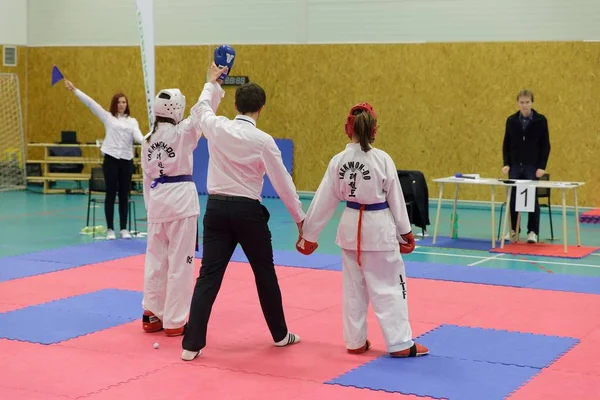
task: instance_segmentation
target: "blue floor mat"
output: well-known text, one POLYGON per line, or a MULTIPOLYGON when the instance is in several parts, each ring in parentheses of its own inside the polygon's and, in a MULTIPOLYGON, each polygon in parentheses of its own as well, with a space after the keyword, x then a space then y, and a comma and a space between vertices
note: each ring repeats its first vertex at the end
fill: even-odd
POLYGON ((323 254, 313 254, 309 256, 304 255, 296 251, 288 251, 276 250, 274 253, 275 264, 282 266, 296 266, 301 265, 307 268, 322 269, 327 269, 332 266, 339 265, 341 269, 341 256, 337 255, 323 254))
POLYGON ((342 271, 343 268, 342 263, 339 257, 338 256, 338 260, 336 263, 328 265, 321 269, 327 270, 338 271, 342 271))
MULTIPOLYGON (((248 262, 248 260, 243 251, 241 247, 241 246, 238 245, 234 251, 230 261, 235 262, 248 262)), ((198 258, 202 258, 203 252, 202 246, 200 246, 198 251, 195 252, 195 257, 198 258)))
MULTIPOLYGON (((412 278, 417 278, 469 283, 486 284, 517 287, 525 287, 545 277, 543 273, 528 271, 519 271, 502 269, 498 269, 474 266, 470 267, 451 264, 438 264, 434 263, 405 261, 407 277, 412 278)), ((305 258, 313 261, 308 265, 303 265, 300 267, 342 271, 341 257, 337 256, 330 256, 326 258, 321 255, 313 255, 305 258)), ((593 285, 588 285, 590 290, 594 289, 593 285)), ((596 288, 600 291, 600 285, 596 288)), ((301 259, 297 261, 302 261, 305 259, 301 259)), ((573 281, 577 282, 577 278, 573 281)))
POLYGON ((428 348, 432 354, 442 357, 480 361, 535 368, 544 368, 580 342, 575 338, 551 336, 536 334, 450 325, 441 325, 441 326, 419 337, 417 341, 428 348))
POLYGON ((78 265, 70 263, 66 263, 25 259, 19 256, 0 258, 0 282, 23 278, 77 267, 78 265))
POLYGON ((440 280, 458 282, 507 286, 518 287, 524 287, 544 277, 543 273, 530 271, 519 271, 486 267, 450 265, 420 262, 406 262, 406 268, 408 277, 440 280))
POLYGON ((511 270, 476 266, 469 267, 456 265, 451 265, 417 262, 406 262, 406 269, 408 278, 419 278, 457 282, 526 288, 600 295, 600 277, 578 276, 559 274, 549 274, 541 272, 511 270))
MULTIPOLYGON (((539 272, 514 270, 475 266, 464 266, 452 264, 442 264, 422 262, 405 261, 407 277, 457 282, 526 288, 530 288, 600 295, 600 277, 578 276, 555 274, 550 274, 539 272)), ((302 255, 298 258, 286 255, 284 251, 278 251, 280 257, 285 259, 291 266, 342 271, 341 257, 336 255, 314 254, 308 257, 302 255)))
POLYGON ((79 266, 109 261, 125 257, 144 254, 146 250, 146 240, 109 240, 104 241, 65 247, 32 253, 18 256, 25 259, 43 261, 61 262, 73 264, 79 266))
POLYGON ((15 256, 0 258, 0 282, 39 275, 97 263, 103 262, 146 253, 146 240, 112 240, 71 246, 15 256))
MULTIPOLYGON (((321 254, 313 254, 309 256, 306 256, 296 251, 273 250, 274 264, 279 266, 300 267, 316 269, 326 269, 331 266, 338 264, 341 270, 341 258, 339 255, 321 254)), ((240 245, 235 250, 231 259, 234 262, 249 262, 240 245)), ((196 257, 202 258, 202 247, 200 250, 196 252, 196 257)))
MULTIPOLYGON (((578 276, 555 274, 550 275, 542 272, 524 271, 476 266, 464 266, 452 264, 442 264, 422 262, 405 261, 407 276, 411 278, 418 278, 478 284, 484 284, 524 288, 531 288, 592 294, 600 294, 600 277, 578 276)), ((274 250, 275 265, 342 271, 341 255, 313 253, 309 256, 305 256, 293 250, 274 250)), ((242 262, 247 262, 247 259, 239 246, 234 253, 231 261, 242 262)), ((201 251, 196 255, 201 257, 201 251)))
MULTIPOLYGON (((405 261, 408 277, 458 282, 551 290, 600 295, 600 277, 576 276, 475 266, 471 267, 451 264, 447 265, 433 263, 405 261)), ((37 275, 85 265, 113 260, 146 253, 146 240, 117 240, 99 242, 50 250, 19 256, 0 258, 0 282, 9 280, 37 275)), ((305 256, 294 250, 274 250, 274 261, 276 265, 305 268, 342 271, 341 255, 315 253, 309 256, 305 256)), ((249 262, 239 245, 233 254, 232 262, 249 262)), ((196 257, 202 257, 202 249, 196 253, 196 257)))
POLYGON ((143 312, 141 304, 142 298, 141 292, 115 289, 105 289, 99 291, 31 306, 0 314, 0 338, 44 344, 53 344, 130 322, 140 318, 143 312))
POLYGON ((534 377, 540 370, 536 368, 514 366, 496 363, 490 363, 433 356, 429 355, 423 357, 408 359, 394 359, 390 357, 383 357, 372 361, 326 383, 344 386, 377 390, 408 395, 427 396, 440 399, 481 400, 499 400, 504 399, 534 377))
POLYGON ((332 384, 437 398, 452 399, 480 400, 483 392, 486 400, 504 399, 574 346, 579 340, 574 339, 496 330, 444 325, 419 337, 418 341, 429 348, 430 354, 420 358, 395 359, 386 355, 358 367, 328 382, 332 384))
MULTIPOLYGON (((489 251, 492 247, 491 238, 488 240, 463 238, 452 239, 451 237, 439 236, 436 239, 436 244, 433 244, 433 236, 420 239, 415 242, 417 246, 431 247, 450 248, 457 249, 474 250, 489 251)), ((500 246, 500 241, 496 241, 497 245, 500 246)))
POLYGON ((540 279, 530 283, 524 287, 535 289, 541 289, 579 293, 596 294, 600 294, 600 277, 594 276, 576 276, 560 274, 544 274, 540 279))

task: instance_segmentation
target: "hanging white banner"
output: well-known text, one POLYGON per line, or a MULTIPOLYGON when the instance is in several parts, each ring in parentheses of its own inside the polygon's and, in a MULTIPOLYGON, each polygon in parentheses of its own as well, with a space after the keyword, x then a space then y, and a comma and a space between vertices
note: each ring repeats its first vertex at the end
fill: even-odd
POLYGON ((155 45, 154 22, 154 0, 136 0, 137 4, 137 10, 138 24, 140 35, 140 46, 145 89, 146 95, 146 106, 148 115, 149 129, 151 132, 154 120, 153 106, 155 94, 155 45))

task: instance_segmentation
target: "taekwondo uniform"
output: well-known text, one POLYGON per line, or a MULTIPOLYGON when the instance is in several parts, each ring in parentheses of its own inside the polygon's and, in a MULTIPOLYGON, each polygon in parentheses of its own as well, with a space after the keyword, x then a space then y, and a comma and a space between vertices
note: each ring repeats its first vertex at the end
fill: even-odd
MULTIPOLYGON (((188 316, 193 289, 195 251, 197 247, 198 220, 200 209, 197 188, 192 178, 193 166, 193 153, 202 134, 193 115, 181 121, 185 104, 185 98, 176 88, 159 92, 156 102, 160 102, 161 93, 167 93, 165 100, 171 103, 178 99, 180 106, 172 117, 178 125, 160 122, 154 132, 147 135, 143 143, 141 156, 143 169, 144 199, 147 211, 148 235, 145 269, 143 307, 146 312, 144 318, 144 329, 150 332, 164 328, 167 335, 181 335, 188 316)), ((155 104, 155 112, 157 116, 172 116, 160 112, 155 104)), ((169 113, 173 113, 173 108, 169 108, 169 113)))
POLYGON ((388 352, 393 353, 413 348, 412 332, 408 314, 405 266, 400 253, 399 243, 406 243, 401 236, 411 232, 411 226, 395 165, 389 154, 373 147, 369 152, 362 152, 360 143, 349 143, 344 151, 333 157, 311 204, 304 222, 302 239, 316 243, 320 234, 341 201, 346 203, 339 223, 335 243, 342 248, 343 278, 343 318, 344 336, 347 349, 357 349, 367 343, 367 314, 369 298, 382 329, 388 352))
POLYGON ((183 342, 182 359, 190 361, 206 346, 207 327, 211 311, 221 285, 226 268, 236 247, 239 243, 248 259, 255 276, 260 304, 271 335, 276 345, 281 346, 299 342, 299 337, 288 331, 285 320, 281 294, 274 266, 270 231, 268 227, 269 213, 266 207, 261 204, 261 194, 265 172, 296 223, 303 221, 304 213, 293 180, 283 164, 280 151, 272 137, 256 127, 256 122, 250 117, 239 115, 232 120, 222 116, 216 116, 213 111, 218 105, 216 95, 223 89, 216 83, 206 83, 198 103, 190 111, 196 117, 208 141, 209 161, 207 181, 208 197, 204 219, 202 267, 194 291, 188 324, 183 342))

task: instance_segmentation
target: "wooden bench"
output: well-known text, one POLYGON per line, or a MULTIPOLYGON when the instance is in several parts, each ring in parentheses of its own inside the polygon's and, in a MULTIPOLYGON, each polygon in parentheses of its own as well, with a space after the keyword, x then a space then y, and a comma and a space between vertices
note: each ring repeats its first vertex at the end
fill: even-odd
MULTIPOLYGON (((57 193, 76 192, 85 191, 82 189, 69 189, 65 188, 61 189, 50 188, 49 182, 63 182, 67 181, 80 183, 85 181, 89 181, 91 174, 89 171, 91 167, 102 165, 103 159, 99 157, 100 149, 96 144, 65 144, 43 143, 30 143, 27 148, 40 148, 43 152, 43 158, 34 158, 26 160, 28 164, 39 164, 41 167, 41 176, 27 175, 27 182, 43 183, 43 194, 57 193), (93 151, 94 155, 90 157, 83 156, 77 157, 50 156, 50 149, 55 147, 78 147, 82 149, 82 154, 85 149, 93 151), (84 170, 80 173, 50 172, 49 164, 84 164, 84 170)), ((132 182, 142 182, 143 179, 141 174, 134 174, 132 177, 132 182)), ((141 166, 141 158, 133 158, 134 166, 141 166)), ((141 145, 135 145, 134 148, 141 148, 141 145)), ((135 190, 131 193, 140 193, 140 191, 135 190)))

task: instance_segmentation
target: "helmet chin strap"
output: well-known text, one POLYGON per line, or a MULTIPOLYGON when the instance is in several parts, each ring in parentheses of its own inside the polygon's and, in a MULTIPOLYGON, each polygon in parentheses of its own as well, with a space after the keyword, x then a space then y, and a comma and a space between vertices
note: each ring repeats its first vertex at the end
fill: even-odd
MULTIPOLYGON (((377 115, 372 106, 368 103, 359 103, 352 107, 347 117, 345 127, 345 131, 347 136, 351 139, 353 139, 354 133, 354 125, 356 117, 353 113, 358 110, 367 111, 374 120, 377 121, 377 115)), ((377 124, 375 124, 372 129, 370 133, 370 138, 374 138, 376 134, 377 130, 377 124)))

